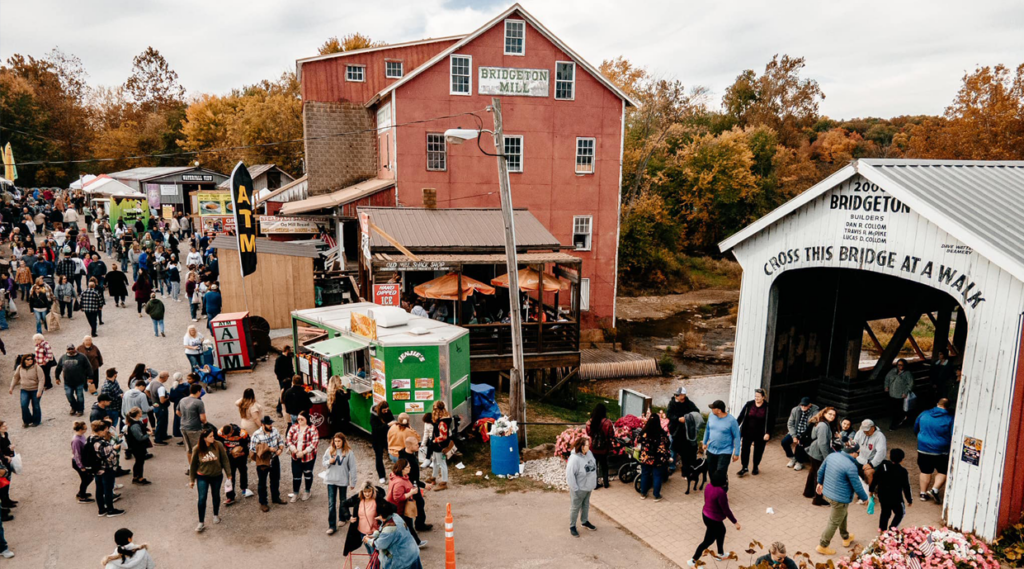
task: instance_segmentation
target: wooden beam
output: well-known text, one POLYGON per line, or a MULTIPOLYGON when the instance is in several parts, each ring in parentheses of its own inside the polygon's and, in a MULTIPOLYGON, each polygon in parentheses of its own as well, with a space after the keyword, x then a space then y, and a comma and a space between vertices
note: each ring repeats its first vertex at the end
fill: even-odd
MULTIPOLYGON (((908 338, 908 340, 920 359, 925 360, 927 359, 923 352, 917 343, 911 332, 911 334, 908 338)), ((903 320, 902 317, 896 317, 897 321, 902 324, 903 320)), ((915 320, 915 329, 917 323, 915 320)))
POLYGON ((542 396, 540 398, 541 401, 544 401, 571 379, 578 374, 579 368, 575 368, 572 372, 567 375, 563 378, 542 396))
POLYGON ((941 351, 949 346, 949 333, 952 311, 948 306, 938 311, 938 318, 933 317, 931 313, 928 313, 929 318, 933 323, 935 330, 933 341, 932 358, 936 359, 941 351))
POLYGON ((892 365, 894 358, 898 355, 900 350, 912 332, 923 312, 917 312, 916 315, 912 313, 901 321, 900 325, 885 348, 870 375, 868 380, 873 381, 884 375, 892 365))
POLYGON ((865 322, 864 327, 865 330, 868 334, 873 343, 876 347, 879 352, 883 352, 885 348, 881 344, 874 332, 869 323, 865 322))
POLYGON ((419 262, 421 260, 396 240, 374 224, 371 219, 369 225, 371 230, 376 232, 393 246, 413 261, 419 262))
POLYGON ((957 307, 956 325, 954 329, 953 340, 953 346, 958 354, 962 354, 965 353, 966 342, 968 331, 968 324, 965 312, 962 307, 957 307))

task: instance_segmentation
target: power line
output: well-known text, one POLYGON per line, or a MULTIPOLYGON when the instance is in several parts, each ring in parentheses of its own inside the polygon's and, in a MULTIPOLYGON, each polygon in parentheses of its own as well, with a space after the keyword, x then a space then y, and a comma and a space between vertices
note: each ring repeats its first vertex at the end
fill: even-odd
MULTIPOLYGON (((169 153, 159 153, 119 157, 56 161, 32 161, 15 163, 15 166, 27 166, 61 164, 75 164, 97 162, 110 162, 124 160, 134 160, 148 158, 170 158, 192 156, 203 154, 235 151, 256 148, 264 148, 304 142, 310 140, 319 140, 368 133, 376 133, 383 130, 377 127, 364 129, 311 137, 257 144, 169 153)), ((478 123, 483 124, 476 112, 486 112, 486 108, 475 111, 471 111, 396 124, 387 128, 397 128, 463 116, 474 116, 478 123)))

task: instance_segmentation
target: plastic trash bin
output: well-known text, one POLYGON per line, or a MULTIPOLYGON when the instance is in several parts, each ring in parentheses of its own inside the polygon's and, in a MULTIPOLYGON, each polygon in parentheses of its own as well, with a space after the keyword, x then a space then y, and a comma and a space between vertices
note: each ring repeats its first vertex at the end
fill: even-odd
POLYGON ((506 476, 519 474, 519 451, 517 435, 502 437, 490 436, 491 453, 492 473, 496 475, 502 475, 506 476))
POLYGON ((315 390, 310 392, 311 406, 309 413, 311 424, 317 428, 319 437, 325 440, 331 436, 329 421, 328 422, 329 411, 327 405, 327 395, 320 391, 315 390))

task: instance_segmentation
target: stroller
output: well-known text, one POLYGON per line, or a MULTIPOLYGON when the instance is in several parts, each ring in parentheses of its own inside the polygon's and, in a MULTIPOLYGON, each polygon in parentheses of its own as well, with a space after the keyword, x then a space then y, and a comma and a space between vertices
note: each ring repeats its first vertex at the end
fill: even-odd
POLYGON ((222 369, 216 366, 210 364, 202 366, 196 366, 193 371, 198 374, 201 382, 206 385, 212 390, 214 386, 218 385, 222 389, 226 389, 226 374, 222 369))

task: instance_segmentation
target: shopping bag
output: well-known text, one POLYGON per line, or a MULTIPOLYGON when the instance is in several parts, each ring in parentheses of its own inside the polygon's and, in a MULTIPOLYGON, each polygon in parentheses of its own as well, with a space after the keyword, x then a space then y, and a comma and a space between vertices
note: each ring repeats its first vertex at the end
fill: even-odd
POLYGON ((867 514, 870 515, 874 515, 875 513, 875 498, 872 494, 869 498, 869 499, 867 507, 867 514))
POLYGON ((916 408, 917 395, 913 392, 910 392, 904 400, 903 408, 904 412, 908 413, 916 408))
POLYGON ((23 470, 23 466, 22 457, 19 453, 15 453, 13 457, 11 458, 10 463, 11 470, 16 474, 22 474, 23 470))
POLYGON ((229 478, 225 480, 224 485, 224 489, 225 493, 229 493, 233 491, 233 487, 232 480, 229 478))
POLYGON ((47 314, 46 319, 46 325, 49 332, 55 332, 60 330, 60 320, 56 312, 51 311, 47 314))
POLYGON ((13 297, 9 299, 7 310, 8 310, 8 316, 17 316, 17 308, 15 303, 13 297))

